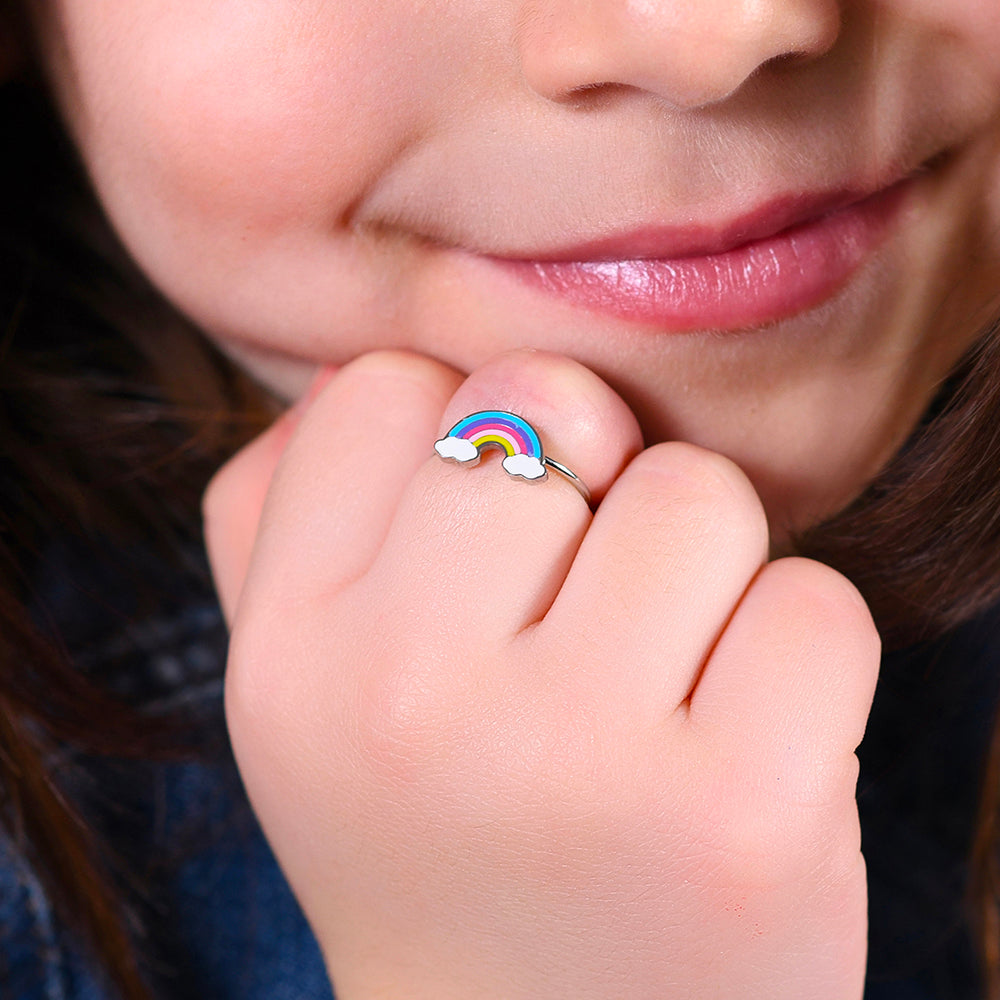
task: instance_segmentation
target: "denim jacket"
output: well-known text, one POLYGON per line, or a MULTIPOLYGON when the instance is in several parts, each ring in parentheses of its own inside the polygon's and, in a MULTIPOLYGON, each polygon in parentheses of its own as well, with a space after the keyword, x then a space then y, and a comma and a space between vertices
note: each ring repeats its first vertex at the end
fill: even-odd
MULTIPOLYGON (((250 810, 224 737, 221 674, 227 636, 211 595, 201 592, 186 606, 141 622, 132 621, 110 636, 95 634, 90 621, 75 637, 79 658, 129 649, 119 687, 138 683, 155 699, 177 701, 217 737, 205 743, 216 748, 197 763, 73 761, 74 798, 110 835, 136 885, 134 905, 146 931, 140 942, 145 974, 157 998, 183 1000, 328 1000, 332 995, 318 946, 250 810)), ((61 923, 39 879, 14 842, 0 836, 0 1000, 114 1000, 115 994, 70 929, 61 923)))

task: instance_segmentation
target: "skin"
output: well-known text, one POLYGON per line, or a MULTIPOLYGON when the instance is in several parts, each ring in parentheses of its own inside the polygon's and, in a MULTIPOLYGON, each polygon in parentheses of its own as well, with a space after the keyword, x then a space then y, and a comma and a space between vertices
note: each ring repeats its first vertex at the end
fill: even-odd
POLYGON ((854 497, 906 437, 939 383, 994 311, 1000 250, 1000 23, 986 0, 530 1, 330 3, 52 0, 39 24, 49 69, 70 127, 112 222, 153 280, 230 352, 291 399, 325 363, 326 383, 218 474, 206 498, 207 539, 221 599, 234 628, 226 705, 239 762, 257 811, 322 944, 340 997, 860 997, 864 966, 865 886, 853 794, 856 759, 877 671, 878 640, 864 605, 844 578, 811 561, 767 558, 788 535, 854 497), (879 186, 914 178, 889 236, 835 296, 760 330, 672 332, 579 308, 512 280, 489 255, 531 255, 643 224, 731 219, 780 194, 879 186), (491 460, 473 473, 427 458, 431 442, 463 415, 487 407, 509 408, 533 421, 551 453, 582 475, 599 503, 596 517, 560 477, 535 489, 507 479, 491 460))

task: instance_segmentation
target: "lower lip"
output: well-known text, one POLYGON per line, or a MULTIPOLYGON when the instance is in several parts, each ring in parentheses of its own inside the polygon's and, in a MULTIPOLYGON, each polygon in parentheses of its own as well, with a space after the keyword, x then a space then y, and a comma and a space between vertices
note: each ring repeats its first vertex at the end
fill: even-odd
POLYGON ((788 318, 819 305, 836 294, 885 241, 901 208, 909 183, 901 183, 839 210, 765 238, 716 254, 669 259, 657 258, 589 261, 500 261, 521 280, 575 306, 650 325, 667 332, 746 329, 788 318))

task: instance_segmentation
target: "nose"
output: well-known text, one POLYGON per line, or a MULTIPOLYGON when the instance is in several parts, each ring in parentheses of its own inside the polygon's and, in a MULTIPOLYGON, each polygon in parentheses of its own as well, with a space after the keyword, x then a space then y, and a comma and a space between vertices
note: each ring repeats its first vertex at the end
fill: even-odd
POLYGON ((718 103, 737 91, 760 66, 782 57, 815 58, 832 48, 841 30, 839 0, 524 0, 518 38, 524 76, 533 90, 552 101, 578 100, 594 88, 629 87, 652 93, 678 107, 692 109, 718 103))

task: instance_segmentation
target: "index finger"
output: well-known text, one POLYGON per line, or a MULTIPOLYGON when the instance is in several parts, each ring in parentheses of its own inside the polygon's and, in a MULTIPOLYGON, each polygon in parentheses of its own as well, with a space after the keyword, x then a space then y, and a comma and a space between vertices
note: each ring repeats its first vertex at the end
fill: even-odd
POLYGON ((403 490, 425 458, 447 400, 462 379, 457 372, 431 359, 401 352, 381 352, 361 357, 342 368, 317 396, 295 429, 272 475, 254 541, 253 557, 245 589, 251 592, 255 579, 269 593, 326 595, 363 573, 378 550, 403 490))

